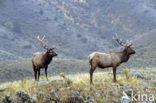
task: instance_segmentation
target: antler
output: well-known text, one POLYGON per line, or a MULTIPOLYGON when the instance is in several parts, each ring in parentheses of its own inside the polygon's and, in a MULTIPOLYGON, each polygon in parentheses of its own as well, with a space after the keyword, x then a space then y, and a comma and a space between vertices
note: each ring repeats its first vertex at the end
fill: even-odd
POLYGON ((55 47, 51 48, 54 50, 56 47, 56 45, 53 46, 55 47))
POLYGON ((44 47, 42 48, 48 49, 45 43, 45 46, 44 44, 45 34, 42 38, 41 40, 38 34, 37 39, 42 43, 40 44, 44 47))
POLYGON ((56 42, 53 48, 52 47, 53 50, 60 45, 57 43, 56 42))
POLYGON ((131 47, 133 44, 133 42, 131 40, 129 43, 128 41, 127 47, 131 47))
POLYGON ((123 45, 121 38, 119 41, 117 34, 115 35, 117 36, 112 38, 118 42, 119 45, 120 43, 120 45, 125 47, 124 43, 123 45))
POLYGON ((123 44, 122 40, 120 39, 119 41, 117 34, 115 35, 117 36, 112 38, 117 41, 120 45, 125 47, 129 47, 133 45, 133 42, 131 40, 130 43, 127 39, 126 43, 123 44))

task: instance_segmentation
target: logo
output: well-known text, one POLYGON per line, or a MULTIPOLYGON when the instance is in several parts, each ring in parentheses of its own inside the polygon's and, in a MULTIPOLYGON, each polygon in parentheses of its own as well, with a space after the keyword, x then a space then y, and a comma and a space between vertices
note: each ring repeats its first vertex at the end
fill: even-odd
POLYGON ((123 93, 123 95, 121 99, 122 100, 132 101, 133 103, 133 101, 138 102, 151 102, 155 101, 155 97, 154 94, 146 93, 141 93, 139 90, 136 94, 134 91, 131 91, 131 97, 126 94, 124 90, 123 93))

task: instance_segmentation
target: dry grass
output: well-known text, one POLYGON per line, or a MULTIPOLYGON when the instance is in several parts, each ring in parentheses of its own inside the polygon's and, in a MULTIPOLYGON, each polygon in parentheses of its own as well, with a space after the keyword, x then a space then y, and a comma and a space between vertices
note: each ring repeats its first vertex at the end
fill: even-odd
MULTIPOLYGON (((69 79, 73 82, 70 84, 64 81, 62 82, 52 82, 50 81, 57 80, 64 80, 62 77, 58 76, 54 76, 50 78, 49 79, 48 84, 38 86, 36 81, 32 80, 33 79, 26 78, 23 80, 16 81, 12 82, 4 83, 1 85, 0 84, 0 89, 6 88, 10 88, 5 91, 1 93, 0 94, 0 98, 4 97, 6 95, 10 95, 13 97, 15 97, 16 91, 21 90, 25 91, 27 93, 32 97, 37 97, 37 94, 41 91, 45 93, 45 97, 46 95, 48 97, 50 93, 50 90, 54 88, 58 89, 61 88, 66 88, 71 87, 71 88, 64 91, 60 91, 56 92, 56 95, 61 99, 59 100, 64 100, 71 96, 72 94, 70 93, 71 89, 73 91, 78 91, 82 97, 83 96, 84 98, 88 98, 88 96, 92 96, 97 102, 98 103, 103 103, 107 102, 108 103, 119 102, 122 95, 122 91, 126 91, 126 89, 122 89, 119 87, 124 86, 130 88, 137 91, 141 91, 142 93, 146 92, 146 90, 147 88, 141 85, 145 82, 143 80, 133 76, 130 73, 128 79, 126 77, 124 73, 122 74, 118 74, 117 77, 117 83, 113 83, 113 77, 111 73, 105 72, 97 72, 99 73, 94 73, 94 85, 90 85, 89 82, 89 75, 88 73, 84 74, 67 75, 66 78, 71 78, 69 79)), ((148 79, 150 80, 146 80, 146 83, 147 81, 149 87, 155 87, 155 84, 152 83, 152 80, 148 79)), ((156 77, 153 73, 155 73, 156 71, 152 71, 146 76, 151 77, 156 77)), ((156 91, 155 88, 153 88, 149 90, 152 95, 156 91)), ((45 77, 41 77, 40 80, 41 81, 46 81, 45 77)))

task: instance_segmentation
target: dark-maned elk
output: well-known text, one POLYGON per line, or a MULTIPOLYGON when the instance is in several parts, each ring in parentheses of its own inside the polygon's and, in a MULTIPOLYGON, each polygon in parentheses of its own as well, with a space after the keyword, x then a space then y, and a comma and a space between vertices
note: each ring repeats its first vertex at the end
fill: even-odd
POLYGON ((88 56, 88 59, 90 63, 91 67, 90 72, 90 84, 93 84, 92 80, 93 72, 95 71, 96 67, 103 68, 111 67, 113 68, 114 82, 116 82, 116 69, 121 63, 126 62, 127 62, 132 54, 135 54, 135 51, 130 47, 134 44, 132 42, 128 42, 127 40, 127 42, 123 44, 121 40, 119 40, 117 36, 113 38, 120 44, 120 45, 124 47, 124 50, 117 52, 110 52, 106 53, 98 52, 94 52, 88 56))
POLYGON ((39 36, 36 38, 42 43, 40 44, 44 47, 43 48, 47 50, 46 52, 37 52, 33 54, 32 59, 32 63, 34 74, 35 80, 39 81, 40 74, 40 70, 41 68, 45 68, 45 72, 46 78, 48 81, 47 74, 48 64, 50 64, 50 61, 51 63, 53 57, 58 55, 54 52, 54 49, 57 47, 51 48, 47 48, 47 47, 44 43, 45 34, 41 40, 39 36))

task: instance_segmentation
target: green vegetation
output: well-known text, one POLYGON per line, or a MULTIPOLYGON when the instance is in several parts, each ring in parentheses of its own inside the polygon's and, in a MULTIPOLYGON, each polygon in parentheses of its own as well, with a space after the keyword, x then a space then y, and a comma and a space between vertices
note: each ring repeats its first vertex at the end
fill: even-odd
POLYGON ((123 69, 123 75, 124 73, 127 80, 128 80, 129 76, 128 73, 128 69, 123 69))

